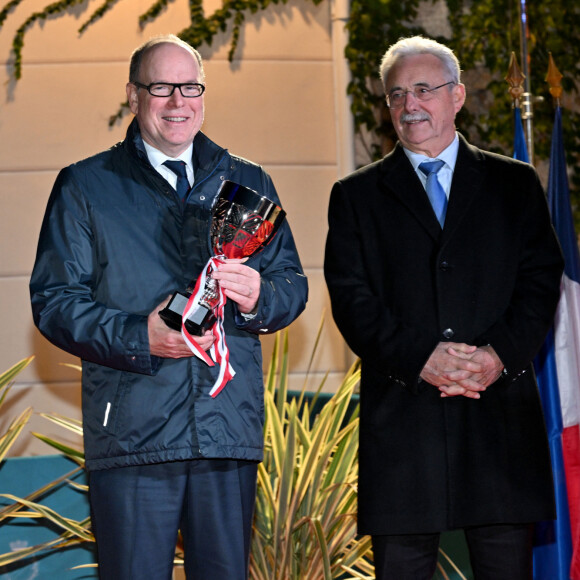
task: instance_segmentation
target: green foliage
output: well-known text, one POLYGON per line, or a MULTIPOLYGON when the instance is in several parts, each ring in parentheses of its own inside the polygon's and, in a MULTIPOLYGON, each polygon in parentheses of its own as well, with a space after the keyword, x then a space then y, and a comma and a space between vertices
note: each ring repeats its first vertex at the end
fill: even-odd
MULTIPOLYGON (((325 382, 325 377, 314 394, 288 392, 289 365, 288 336, 286 331, 277 335, 265 382, 264 461, 259 465, 250 561, 250 580, 333 580, 368 580, 373 576, 371 541, 369 536, 358 536, 356 530, 357 479, 358 473, 358 402, 352 398, 361 376, 358 362, 347 372, 336 393, 317 411, 317 402, 325 382)), ((49 523, 61 533, 51 540, 17 551, 0 554, 0 568, 22 562, 25 566, 31 557, 53 551, 94 542, 90 519, 72 520, 41 503, 48 493, 64 485, 86 493, 88 489, 72 480, 84 469, 84 451, 35 433, 37 437, 78 464, 76 468, 22 498, 7 493, 0 496, 14 502, 0 509, 0 523, 16 518, 49 523)), ((450 575, 465 580, 465 576, 442 550, 436 577, 448 580, 450 575)), ((81 422, 53 413, 41 413, 43 417, 77 435, 83 435, 81 422)), ((31 356, 0 376, 0 389, 31 361, 31 356)), ((183 550, 179 540, 175 557, 175 565, 183 565, 183 550)), ((312 355, 311 364, 321 336, 321 322, 312 355)), ((0 406, 5 398, 0 395, 0 406)))
MULTIPOLYGON (((259 469, 250 569, 250 577, 254 580, 269 580, 276 578, 291 580, 328 580, 347 574, 353 579, 364 579, 372 570, 370 559, 370 537, 359 538, 356 533, 356 491, 358 435, 358 406, 349 410, 353 392, 358 383, 360 372, 355 366, 346 376, 338 391, 315 416, 312 410, 318 395, 308 402, 305 391, 289 399, 287 390, 289 367, 287 332, 281 349, 281 334, 277 335, 266 383, 265 458, 259 469)), ((61 515, 38 501, 48 492, 63 484, 75 485, 69 479, 84 467, 84 452, 42 435, 33 434, 80 465, 76 470, 46 485, 25 498, 4 494, 0 496, 15 502, 0 511, 0 522, 8 518, 23 517, 49 521, 63 532, 57 538, 24 550, 0 555, 0 567, 27 559, 42 552, 94 541, 89 520, 76 521, 61 515)), ((53 413, 42 413, 43 417, 78 435, 82 434, 81 423, 53 413)), ((176 563, 182 562, 181 547, 177 546, 176 563)))
POLYGON ((362 580, 372 574, 370 538, 356 536, 356 481, 358 473, 357 451, 358 447, 358 405, 353 409, 349 408, 361 372, 356 364, 346 375, 338 390, 317 415, 312 412, 316 399, 307 402, 304 391, 297 397, 288 397, 287 389, 288 369, 287 341, 284 345, 282 369, 277 370, 277 358, 280 342, 278 334, 265 394, 266 412, 264 461, 259 465, 257 499, 250 564, 250 577, 254 580, 269 580, 273 578, 288 580, 328 580, 339 577, 362 580))
MULTIPOLYGON (((31 14, 18 29, 14 37, 12 45, 14 56, 14 75, 16 79, 20 79, 22 71, 22 52, 24 45, 24 38, 27 31, 38 21, 42 21, 46 20, 51 16, 62 14, 74 6, 84 2, 84 0, 60 0, 49 5, 42 10, 31 14)), ((16 4, 12 1, 3 9, 3 13, 7 8, 10 10, 14 8, 16 4)))
POLYGON ((15 9, 23 0, 10 0, 4 7, 0 12, 0 27, 1 27, 11 11, 15 9))
MULTIPOLYGON (((520 20, 517 2, 506 0, 480 0, 473 2, 454 0, 456 5, 450 16, 454 38, 448 43, 456 52, 465 70, 481 70, 484 66, 492 75, 486 88, 492 97, 485 111, 476 112, 460 127, 477 143, 484 147, 501 152, 511 152, 513 140, 513 123, 507 84, 503 79, 506 74, 511 52, 515 52, 519 61, 520 43, 520 20)), ((580 29, 580 4, 566 0, 545 0, 541 2, 527 2, 527 13, 530 32, 527 40, 531 91, 535 98, 540 97, 534 104, 534 145, 536 162, 549 159, 554 115, 554 105, 545 80, 550 52, 563 75, 564 104, 571 104, 577 95, 580 84, 580 44, 577 36, 580 29)), ((568 167, 572 169, 571 180, 572 201, 577 214, 580 197, 580 112, 567 107, 563 112, 564 145, 566 150, 568 167)))
MULTIPOLYGON (((446 0, 452 34, 452 39, 435 38, 454 49, 467 76, 490 78, 482 87, 466 87, 476 98, 459 113, 457 120, 458 129, 480 147, 510 155, 513 149, 513 114, 505 80, 511 52, 520 53, 520 19, 518 3, 512 0, 446 0)), ((562 84, 566 96, 563 127, 568 166, 571 170, 571 197, 576 216, 580 223, 580 113, 571 106, 580 86, 580 44, 577 37, 580 26, 580 4, 566 0, 547 0, 542 2, 528 2, 527 14, 531 34, 528 40, 531 91, 535 97, 542 97, 534 103, 534 143, 536 163, 549 159, 554 113, 554 106, 544 79, 548 68, 548 58, 550 51, 564 76, 562 84)), ((379 159, 391 149, 396 139, 378 75, 378 68, 381 58, 388 46, 403 36, 422 34, 428 36, 422 28, 412 25, 418 13, 419 2, 415 0, 351 0, 351 17, 348 22, 349 40, 345 53, 353 76, 348 91, 352 98, 352 108, 357 131, 370 130, 376 137, 366 144, 370 158, 379 159)))
POLYGON ((384 100, 384 94, 378 72, 381 59, 388 47, 402 37, 425 33, 424 29, 410 24, 417 16, 420 0, 351 0, 350 17, 346 25, 349 38, 345 53, 350 69, 352 79, 347 89, 352 101, 352 109, 356 130, 364 129, 376 133, 378 139, 368 144, 368 154, 373 159, 379 159, 392 148, 396 140, 396 136, 390 120, 390 116, 384 100))
MULTIPOLYGON (((25 498, 21 498, 8 494, 0 494, 0 496, 15 502, 0 509, 0 524, 12 518, 38 518, 47 520, 64 531, 57 538, 38 545, 0 555, 0 568, 15 562, 21 561, 48 550, 62 549, 85 542, 94 541, 90 528, 89 518, 79 522, 64 517, 41 503, 35 501, 65 483, 78 488, 69 478, 76 476, 84 467, 84 457, 81 451, 74 449, 41 435, 34 435, 78 463, 79 467, 34 491, 25 498)), ((9 428, 0 438, 0 462, 3 460, 8 450, 20 434, 33 412, 32 408, 27 408, 11 422, 9 428)), ((0 409, 5 400, 13 380, 35 357, 31 356, 21 361, 0 375, 0 409)), ((60 425, 79 433, 80 426, 78 421, 70 420, 57 415, 42 415, 60 425)))
POLYGON ((90 17, 79 29, 79 34, 81 34, 95 22, 101 18, 116 4, 118 0, 105 0, 90 17))

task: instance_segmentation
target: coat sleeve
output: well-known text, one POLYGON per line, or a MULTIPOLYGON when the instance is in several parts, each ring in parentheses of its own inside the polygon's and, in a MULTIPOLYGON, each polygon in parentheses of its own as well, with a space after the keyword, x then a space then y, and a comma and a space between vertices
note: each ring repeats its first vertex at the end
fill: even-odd
MULTIPOLYGON (((308 284, 302 268, 288 220, 285 219, 279 230, 267 246, 257 255, 249 260, 247 265, 255 268, 260 272, 261 280, 260 294, 256 316, 246 320, 240 313, 236 311, 236 322, 237 326, 247 331, 260 334, 273 333, 284 328, 294 321, 305 308, 308 297, 308 284)), ((273 201, 280 204, 278 196, 271 179, 266 173, 260 170, 264 195, 273 201)))
POLYGON ((557 237, 553 229, 543 189, 535 171, 528 167, 520 166, 521 172, 522 197, 524 201, 521 206, 519 261, 508 306, 493 324, 476 339, 475 343, 480 346, 489 344, 493 347, 505 366, 504 375, 508 378, 517 378, 531 363, 539 350, 552 323, 560 294, 560 284, 564 263, 557 237))
POLYGON ((329 207, 329 227, 326 245, 324 272, 330 295, 333 317, 342 335, 353 352, 374 372, 409 388, 415 393, 418 389, 420 372, 437 343, 437 339, 422 328, 410 324, 391 307, 387 305, 377 289, 377 272, 382 272, 381 253, 372 247, 375 242, 370 218, 365 218, 368 212, 361 197, 364 191, 370 191, 371 185, 356 182, 348 185, 339 181, 332 189, 329 207))
POLYGON ((72 166, 61 171, 55 183, 48 203, 41 230, 35 263, 30 282, 31 303, 34 322, 42 334, 55 345, 84 360, 121 370, 149 374, 154 374, 160 360, 149 354, 147 316, 128 313, 96 301, 94 297, 94 288, 98 282, 100 266, 96 258, 94 232, 92 227, 90 206, 83 193, 72 166))

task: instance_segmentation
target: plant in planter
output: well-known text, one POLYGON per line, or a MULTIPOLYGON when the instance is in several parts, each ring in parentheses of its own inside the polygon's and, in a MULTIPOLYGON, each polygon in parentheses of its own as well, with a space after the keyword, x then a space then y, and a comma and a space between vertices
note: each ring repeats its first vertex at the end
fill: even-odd
MULTIPOLYGON (((72 486, 80 487, 69 479, 75 475, 84 468, 84 458, 81 451, 69 447, 38 434, 33 434, 37 437, 46 442, 79 464, 77 468, 57 479, 48 483, 24 498, 17 497, 9 494, 0 494, 0 496, 15 502, 0 509, 0 524, 12 518, 43 518, 52 522, 59 528, 64 530, 63 534, 55 539, 45 543, 5 554, 0 556, 0 567, 17 562, 26 560, 34 555, 50 549, 60 549, 84 542, 93 541, 88 518, 80 522, 76 522, 35 501, 66 482, 72 486)), ((8 430, 0 438, 0 462, 4 459, 7 452, 28 421, 34 410, 29 407, 10 423, 8 430)), ((0 408, 4 402, 14 377, 26 367, 35 358, 31 356, 21 361, 0 376, 0 408)), ((80 423, 54 415, 40 414, 78 433, 82 431, 80 423)), ((79 486, 86 491, 86 486, 79 486)))
MULTIPOLYGON (((259 466, 256 504, 250 560, 250 580, 370 580, 373 576, 371 543, 369 536, 359 537, 356 532, 356 513, 358 462, 358 402, 355 393, 360 377, 360 370, 358 362, 348 371, 335 394, 321 394, 324 379, 315 393, 308 393, 304 388, 298 393, 288 391, 289 363, 287 332, 277 335, 265 382, 264 460, 259 466), (329 398, 320 406, 319 396, 329 398)), ((76 469, 49 483, 25 498, 0 494, 14 503, 0 510, 0 522, 15 517, 35 518, 49 521, 63 531, 59 536, 49 541, 18 551, 0 555, 0 567, 19 562, 25 565, 32 557, 50 550, 59 550, 94 541, 88 517, 79 521, 65 517, 41 503, 42 496, 64 483, 86 492, 86 487, 72 482, 71 478, 84 467, 84 452, 34 432, 34 435, 78 464, 76 469)), ((77 434, 82 434, 82 424, 53 413, 43 413, 42 416, 77 434)), ((441 552, 441 562, 438 566, 438 578, 449 579, 448 570, 455 570, 454 578, 466 579, 445 553, 441 552)), ((176 565, 183 564, 183 552, 178 541, 175 560, 176 565)))
MULTIPOLYGON (((365 578, 364 573, 370 573, 370 539, 356 537, 356 493, 358 422, 356 407, 348 411, 351 398, 358 381, 359 371, 355 366, 345 377, 337 393, 331 397, 316 417, 311 412, 318 395, 309 401, 304 391, 288 400, 288 344, 285 332, 283 352, 279 362, 281 335, 277 336, 266 379, 265 400, 266 408, 264 461, 259 468, 257 498, 249 577, 255 580, 335 578, 347 572, 353 578, 365 578)), ((0 518, 31 516, 47 519, 64 531, 54 540, 13 553, 0 555, 0 566, 24 560, 45 550, 64 548, 80 543, 94 541, 88 520, 76 521, 66 518, 36 501, 40 496, 63 482, 62 477, 26 498, 2 495, 16 502, 0 512, 0 518)), ((81 469, 84 463, 82 451, 41 435, 34 435, 78 463, 81 469)), ((67 429, 80 433, 83 429, 79 423, 55 414, 41 415, 67 429)), ((182 553, 179 544, 176 553, 176 564, 182 563, 182 553)))
POLYGON ((337 391, 314 417, 312 411, 318 393, 311 402, 306 399, 303 390, 296 399, 287 395, 287 345, 285 341, 282 370, 278 375, 274 366, 270 368, 265 394, 266 412, 264 461, 259 465, 257 499, 249 576, 255 580, 309 580, 339 578, 365 578, 372 573, 370 538, 356 536, 356 493, 358 433, 358 405, 352 410, 351 400, 360 375, 358 365, 353 366, 346 375, 337 391))

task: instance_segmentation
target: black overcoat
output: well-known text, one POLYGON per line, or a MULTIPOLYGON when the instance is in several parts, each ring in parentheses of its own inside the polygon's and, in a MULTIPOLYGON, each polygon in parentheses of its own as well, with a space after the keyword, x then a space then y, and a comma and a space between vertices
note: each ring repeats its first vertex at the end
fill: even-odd
POLYGON ((544 193, 534 170, 529 165, 477 149, 461 138, 444 230, 440 228, 424 190, 400 144, 386 157, 337 182, 331 194, 325 269, 334 318, 345 340, 362 361, 359 496, 359 532, 365 534, 429 533, 474 525, 529 522, 554 518, 551 470, 545 427, 532 362, 550 326, 557 305, 563 264, 560 249, 551 225, 544 193), (437 388, 420 380, 419 374, 436 345, 443 340, 493 346, 505 366, 504 375, 475 400, 463 397, 441 398, 437 388))

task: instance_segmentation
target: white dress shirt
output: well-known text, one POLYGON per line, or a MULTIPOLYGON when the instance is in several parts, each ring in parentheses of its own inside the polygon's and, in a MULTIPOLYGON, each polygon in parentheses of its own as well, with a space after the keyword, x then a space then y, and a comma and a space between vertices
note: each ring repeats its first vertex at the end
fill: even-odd
POLYGON ((193 143, 177 158, 169 157, 156 148, 143 141, 148 158, 151 164, 158 173, 176 190, 177 176, 173 171, 163 164, 167 160, 171 160, 173 161, 180 160, 185 162, 186 166, 187 175, 190 187, 194 184, 194 176, 192 160, 193 143))
POLYGON ((445 162, 437 174, 439 182, 445 191, 447 198, 449 199, 450 190, 459 147, 459 142, 457 133, 452 143, 435 158, 430 158, 418 153, 415 153, 403 147, 405 153, 409 159, 424 188, 426 186, 427 176, 419 169, 419 165, 426 161, 432 161, 439 159, 445 162))

